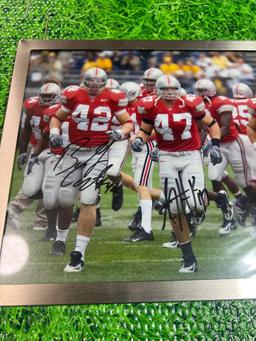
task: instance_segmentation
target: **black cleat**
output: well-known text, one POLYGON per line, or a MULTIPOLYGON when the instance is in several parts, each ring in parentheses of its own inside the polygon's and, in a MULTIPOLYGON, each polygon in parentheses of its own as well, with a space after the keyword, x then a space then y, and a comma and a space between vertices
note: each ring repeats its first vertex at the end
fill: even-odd
POLYGON ((122 184, 120 185, 115 185, 112 190, 112 209, 115 211, 117 211, 122 207, 123 203, 123 186, 122 184))
POLYGON ((139 230, 131 236, 124 241, 127 241, 131 242, 146 241, 152 241, 154 240, 154 236, 152 231, 149 233, 148 233, 142 228, 139 230))
POLYGON ((224 219, 223 223, 220 229, 219 230, 219 234, 222 236, 230 234, 233 230, 237 229, 237 223, 235 219, 233 218, 231 221, 224 219))
POLYGON ((56 239, 57 233, 55 229, 55 231, 51 231, 48 229, 47 229, 45 234, 42 239, 39 240, 42 241, 53 241, 56 239))
POLYGON ((139 207, 137 211, 134 215, 132 220, 128 223, 128 228, 132 231, 136 231, 141 228, 141 223, 142 217, 141 208, 139 207))
POLYGON ((102 225, 101 219, 101 215, 100 208, 99 206, 97 209, 96 207, 96 222, 95 226, 98 227, 102 225))
POLYGON ((49 253, 50 256, 63 256, 65 253, 66 247, 64 242, 62 241, 58 241, 58 240, 54 242, 53 245, 52 249, 49 253))
POLYGON ((72 251, 70 255, 71 259, 70 258, 70 263, 66 265, 65 269, 64 267, 64 272, 81 272, 83 269, 84 265, 84 261, 82 260, 82 256, 81 252, 77 251, 72 251))
POLYGON ((167 248, 175 248, 179 247, 179 243, 176 237, 176 236, 172 230, 171 234, 171 238, 170 241, 163 244, 162 247, 167 248))
POLYGON ((189 258, 186 260, 184 260, 184 262, 182 266, 178 271, 180 273, 193 273, 198 271, 198 266, 195 258, 189 258))

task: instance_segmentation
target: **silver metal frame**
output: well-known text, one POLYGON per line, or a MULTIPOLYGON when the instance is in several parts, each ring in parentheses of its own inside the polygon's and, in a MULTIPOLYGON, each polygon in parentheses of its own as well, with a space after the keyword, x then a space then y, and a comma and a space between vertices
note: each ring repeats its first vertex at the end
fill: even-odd
MULTIPOLYGON (((256 299, 256 279, 239 279, 223 280, 199 280, 148 282, 128 282, 90 283, 78 284, 74 283, 66 284, 0 285, 0 306, 10 305, 71 304, 94 303, 152 302, 190 300, 237 299, 256 299)), ((47 40, 21 40, 18 47, 5 119, 0 151, 0 243, 3 239, 5 216, 9 193, 20 119, 20 115, 25 88, 31 51, 43 50, 161 50, 224 51, 256 51, 256 41, 139 41, 107 40, 89 41, 79 40, 75 41, 47 40)))

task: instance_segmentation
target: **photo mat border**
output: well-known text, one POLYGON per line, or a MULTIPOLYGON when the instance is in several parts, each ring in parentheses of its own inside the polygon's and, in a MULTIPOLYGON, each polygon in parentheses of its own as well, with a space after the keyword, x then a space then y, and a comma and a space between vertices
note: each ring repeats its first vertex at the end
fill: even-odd
MULTIPOLYGON (((128 282, 88 283, 80 284, 74 283, 66 284, 0 285, 0 306, 35 305, 64 304, 105 303, 150 302, 204 300, 250 299, 256 299, 256 279, 200 280, 188 280, 182 281, 128 282)), ((5 118, 0 150, 0 246, 3 238, 5 218, 13 167, 22 105, 26 83, 31 51, 40 50, 150 50, 212 51, 256 51, 256 41, 191 41, 123 40, 21 40, 18 47, 5 118)))

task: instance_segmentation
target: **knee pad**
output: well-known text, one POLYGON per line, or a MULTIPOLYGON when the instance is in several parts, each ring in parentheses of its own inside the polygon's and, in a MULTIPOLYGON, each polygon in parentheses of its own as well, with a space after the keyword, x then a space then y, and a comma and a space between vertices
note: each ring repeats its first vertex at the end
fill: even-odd
POLYGON ((58 201, 60 206, 64 208, 70 207, 73 206, 77 198, 78 191, 74 188, 72 188, 66 187, 68 188, 63 187, 61 188, 60 189, 58 195, 58 201))
POLYGON ((93 187, 95 186, 90 186, 81 192, 80 202, 83 204, 88 205, 93 205, 97 203, 98 201, 98 190, 93 187))
POLYGON ((22 192, 25 196, 30 197, 31 197, 37 194, 41 188, 42 182, 41 180, 35 177, 32 177, 26 176, 23 182, 22 188, 22 192))

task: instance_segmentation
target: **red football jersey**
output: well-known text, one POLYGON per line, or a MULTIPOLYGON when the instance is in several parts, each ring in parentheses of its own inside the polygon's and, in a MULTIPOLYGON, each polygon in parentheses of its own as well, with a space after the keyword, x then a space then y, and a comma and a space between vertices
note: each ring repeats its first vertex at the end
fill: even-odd
MULTIPOLYGON (((60 147, 58 147, 50 148, 51 152, 56 153, 54 154, 62 155, 64 152, 64 148, 70 143, 69 138, 69 123, 70 117, 66 117, 68 118, 62 123, 61 130, 61 135, 63 139, 63 145, 60 147)), ((44 132, 48 131, 49 133, 49 125, 51 118, 58 110, 61 106, 61 104, 56 104, 52 106, 47 108, 44 113, 44 119, 45 125, 44 132)))
MULTIPOLYGON (((231 100, 223 96, 213 96, 210 101, 205 101, 206 107, 209 111, 213 118, 215 118, 221 128, 221 121, 220 117, 223 112, 232 111, 233 113, 234 107, 234 106, 231 100)), ((221 137, 221 141, 222 143, 226 143, 231 142, 236 139, 238 135, 238 131, 236 127, 235 123, 232 116, 230 124, 230 130, 228 135, 221 137)))
POLYGON ((96 97, 92 99, 84 88, 76 86, 69 86, 63 91, 62 98, 63 103, 62 110, 70 114, 69 133, 70 142, 77 145, 91 148, 103 145, 109 142, 109 138, 106 132, 111 129, 113 116, 117 116, 126 112, 127 98, 125 94, 119 90, 115 89, 105 89, 96 97))
POLYGON ((251 114, 250 111, 251 111, 250 108, 251 99, 232 99, 232 104, 234 105, 233 118, 239 133, 244 134, 246 135, 247 133, 247 128, 246 128, 251 114))
POLYGON ((142 115, 143 120, 152 123, 155 129, 157 141, 159 149, 171 152, 199 150, 201 147, 201 142, 196 120, 203 118, 205 111, 205 106, 201 97, 192 95, 186 95, 174 101, 172 105, 168 107, 165 102, 158 97, 152 96, 141 99, 139 109, 139 111, 142 115))
POLYGON ((23 106, 24 107, 26 116, 30 118, 30 123, 32 130, 32 134, 30 140, 31 145, 36 145, 37 141, 41 138, 42 132, 45 126, 43 119, 44 113, 44 112, 47 107, 40 104, 39 99, 38 97, 30 97, 24 101, 23 106))

